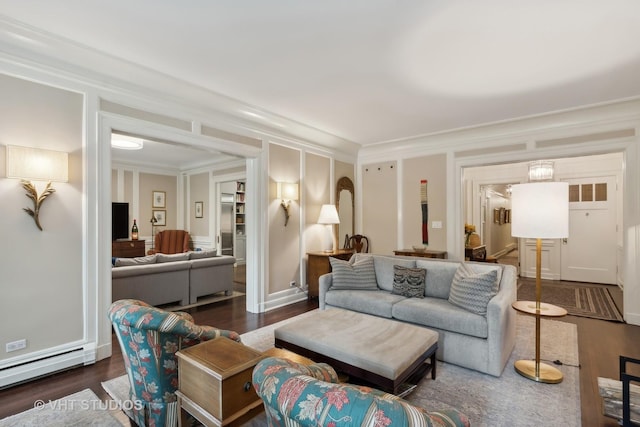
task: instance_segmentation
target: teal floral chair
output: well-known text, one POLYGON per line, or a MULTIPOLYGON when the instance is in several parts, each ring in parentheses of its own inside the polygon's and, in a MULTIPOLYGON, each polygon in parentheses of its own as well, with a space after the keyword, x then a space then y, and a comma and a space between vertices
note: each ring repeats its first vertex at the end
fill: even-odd
POLYGON ((468 418, 456 410, 437 412, 428 412, 423 409, 413 406, 399 397, 371 388, 346 384, 339 384, 336 372, 328 364, 320 363, 307 366, 283 359, 274 358, 265 358, 254 367, 252 382, 256 391, 264 403, 268 425, 272 427, 319 426, 335 427, 344 426, 406 427, 431 426, 470 426, 468 418))
POLYGON ((178 388, 178 377, 176 352, 200 342, 224 336, 239 342, 240 338, 236 332, 221 330, 208 326, 200 326, 193 323, 193 318, 187 313, 168 312, 151 306, 139 300, 127 299, 114 302, 110 307, 109 316, 120 344, 130 384, 130 400, 137 403, 132 406, 132 414, 135 422, 140 426, 176 426, 179 413, 175 392, 178 388))

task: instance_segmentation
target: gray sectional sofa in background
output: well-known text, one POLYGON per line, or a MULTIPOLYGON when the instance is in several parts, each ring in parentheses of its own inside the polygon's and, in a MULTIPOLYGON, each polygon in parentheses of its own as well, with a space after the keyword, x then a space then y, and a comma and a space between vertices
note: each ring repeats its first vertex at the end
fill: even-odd
POLYGON ((123 299, 138 299, 155 306, 173 303, 185 306, 196 303, 199 297, 222 292, 228 295, 233 292, 233 269, 235 262, 235 257, 223 255, 218 257, 213 251, 197 251, 168 255, 162 253, 136 258, 119 258, 114 260, 112 271, 112 301, 123 299))
POLYGON ((352 260, 353 264, 372 256, 376 283, 368 287, 361 284, 335 286, 332 273, 321 276, 319 282, 319 305, 321 310, 331 306, 352 310, 427 327, 439 333, 439 345, 436 356, 439 360, 500 377, 515 345, 516 327, 516 314, 511 305, 516 299, 517 285, 516 270, 514 266, 486 263, 466 262, 464 267, 481 274, 494 270, 498 286, 497 293, 487 301, 485 314, 479 314, 452 303, 449 299, 452 282, 461 263, 457 261, 407 257, 364 254, 357 253, 352 260), (407 297, 393 293, 394 266, 426 269, 425 289, 423 298, 407 297))

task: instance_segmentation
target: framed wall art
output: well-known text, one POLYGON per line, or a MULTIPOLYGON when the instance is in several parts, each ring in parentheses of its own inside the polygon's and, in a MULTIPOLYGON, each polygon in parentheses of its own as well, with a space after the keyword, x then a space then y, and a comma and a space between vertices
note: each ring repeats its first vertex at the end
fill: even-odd
POLYGON ((202 201, 199 201, 195 202, 195 218, 203 218, 203 203, 202 201))
POLYGON ((166 192, 164 191, 153 191, 152 196, 152 207, 155 208, 165 208, 166 206, 166 192))
POLYGON ((155 217, 157 221, 154 226, 166 226, 166 210, 154 210, 152 211, 153 217, 155 217))

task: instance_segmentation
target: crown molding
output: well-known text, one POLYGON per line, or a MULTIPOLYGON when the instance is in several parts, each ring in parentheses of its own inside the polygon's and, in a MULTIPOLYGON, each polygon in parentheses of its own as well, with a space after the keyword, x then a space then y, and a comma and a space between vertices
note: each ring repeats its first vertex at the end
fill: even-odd
POLYGON ((140 99, 142 104, 153 103, 166 106, 166 102, 183 107, 185 112, 199 115, 198 119, 204 124, 213 122, 216 127, 225 126, 235 131, 242 130, 248 137, 298 139, 355 156, 361 145, 305 124, 298 122, 168 75, 92 49, 78 42, 60 37, 4 16, 0 14, 0 52, 4 53, 5 59, 10 59, 53 75, 62 75, 66 78, 97 89, 105 99, 121 102, 123 97, 129 100, 140 99))

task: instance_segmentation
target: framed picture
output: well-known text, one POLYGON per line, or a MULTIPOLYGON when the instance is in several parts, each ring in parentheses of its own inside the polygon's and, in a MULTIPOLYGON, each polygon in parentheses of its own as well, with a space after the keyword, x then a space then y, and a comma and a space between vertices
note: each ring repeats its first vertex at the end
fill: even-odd
POLYGON ((505 208, 500 208, 499 211, 499 224, 501 225, 505 224, 505 216, 506 212, 505 208))
POLYGON ((155 217, 157 221, 154 226, 166 226, 166 210, 153 210, 152 213, 154 217, 155 217))
POLYGON ((499 208, 495 208, 493 211, 493 222, 496 224, 500 224, 500 210, 499 208))
POLYGON ((511 209, 506 209, 505 214, 505 223, 511 223, 511 209))
POLYGON ((153 195, 152 206, 154 208, 165 208, 166 206, 166 192, 162 191, 153 191, 153 195))
POLYGON ((195 218, 203 218, 203 203, 202 201, 199 201, 195 202, 195 218))

